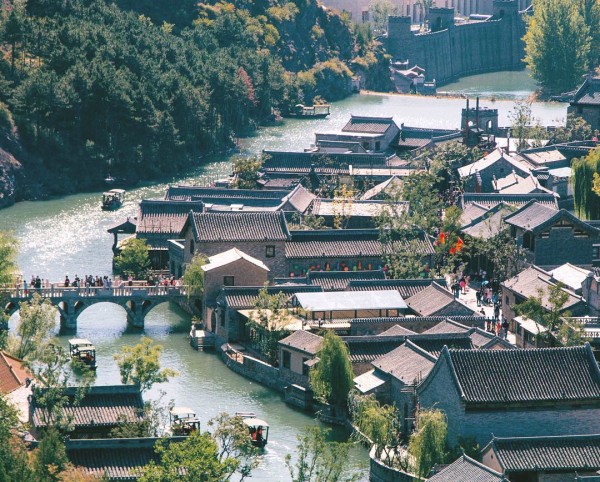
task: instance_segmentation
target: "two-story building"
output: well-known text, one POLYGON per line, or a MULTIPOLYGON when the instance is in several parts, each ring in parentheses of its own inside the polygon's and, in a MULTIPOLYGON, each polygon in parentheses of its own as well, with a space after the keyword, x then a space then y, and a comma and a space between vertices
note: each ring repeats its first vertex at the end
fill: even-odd
POLYGON ((600 261, 600 230, 581 220, 565 209, 556 210, 536 202, 532 202, 504 218, 504 222, 510 226, 512 234, 518 245, 525 249, 528 262, 549 269, 568 263, 583 267, 589 267, 600 261))
POLYGON ((286 275, 285 245, 290 236, 283 212, 251 212, 241 213, 229 212, 225 213, 217 212, 200 213, 190 212, 181 232, 184 249, 183 262, 188 265, 195 254, 202 254, 210 257, 237 247, 253 258, 258 260, 265 264, 270 271, 269 278, 286 275))
POLYGON ((427 377, 416 390, 421 408, 435 407, 445 412, 448 422, 448 438, 450 445, 455 445, 460 437, 474 437, 480 445, 487 443, 493 435, 501 437, 527 436, 533 433, 542 436, 573 434, 578 435, 600 433, 600 369, 593 355, 590 344, 578 347, 548 348, 524 350, 449 350, 445 348, 427 377))

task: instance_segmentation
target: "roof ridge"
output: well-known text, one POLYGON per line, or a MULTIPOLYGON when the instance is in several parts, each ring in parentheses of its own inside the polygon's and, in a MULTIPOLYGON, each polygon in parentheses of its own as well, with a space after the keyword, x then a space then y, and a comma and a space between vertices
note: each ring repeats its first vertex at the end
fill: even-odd
POLYGON ((478 461, 470 457, 463 452, 462 457, 467 461, 488 472, 494 475, 496 475, 500 477, 504 477, 502 473, 496 471, 490 467, 489 467, 478 461))
POLYGON ((436 362, 438 358, 433 355, 414 343, 407 337, 411 335, 406 335, 406 337, 405 342, 403 346, 405 346, 413 351, 426 358, 430 361, 435 363, 436 362))

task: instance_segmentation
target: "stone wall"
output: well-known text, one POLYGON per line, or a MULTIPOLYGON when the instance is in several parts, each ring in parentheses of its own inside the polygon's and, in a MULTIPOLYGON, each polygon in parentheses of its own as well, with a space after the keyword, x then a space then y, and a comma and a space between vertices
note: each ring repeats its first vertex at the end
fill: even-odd
POLYGON ((264 362, 255 358, 236 352, 238 356, 229 356, 227 350, 222 346, 219 352, 221 359, 230 369, 239 374, 277 391, 283 392, 284 388, 283 384, 279 378, 279 370, 264 362))
POLYGON ((412 475, 397 469, 389 467, 377 459, 375 457, 373 448, 370 452, 370 465, 369 482, 410 482, 420 480, 412 475))
POLYGON ((563 264, 568 262, 578 266, 592 266, 592 245, 599 242, 597 236, 589 236, 575 237, 572 227, 562 227, 554 226, 549 231, 549 237, 535 236, 535 254, 534 263, 546 269, 552 269, 563 264))
MULTIPOLYGON (((427 78, 431 80, 435 79, 438 84, 447 83, 461 76, 504 70, 514 70, 523 68, 524 46, 522 39, 525 33, 525 24, 518 10, 517 1, 494 1, 494 16, 492 20, 462 24, 452 24, 443 30, 425 33, 414 33, 411 29, 411 19, 407 17, 390 17, 388 23, 387 49, 394 59, 408 60, 410 65, 416 64, 425 69, 427 78)), ((436 26, 439 22, 434 12, 429 19, 432 26, 436 26)))

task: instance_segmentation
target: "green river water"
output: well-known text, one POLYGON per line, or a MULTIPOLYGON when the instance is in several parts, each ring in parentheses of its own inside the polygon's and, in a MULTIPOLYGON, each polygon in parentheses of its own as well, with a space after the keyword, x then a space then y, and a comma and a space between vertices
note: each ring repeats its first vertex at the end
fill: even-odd
MULTIPOLYGON (((94 341, 98 354, 97 384, 119 384, 119 374, 113 356, 124 344, 136 344, 142 334, 150 337, 164 346, 162 364, 177 370, 181 374, 167 383, 155 387, 148 396, 157 398, 161 390, 166 392, 165 398, 195 409, 205 427, 208 420, 220 412, 252 411, 269 422, 271 429, 269 443, 262 463, 252 477, 258 481, 285 481, 290 479, 284 460, 285 455, 294 449, 297 435, 305 426, 317 423, 311 415, 290 408, 283 403, 279 395, 228 370, 214 354, 197 352, 188 345, 189 317, 176 307, 165 304, 159 305, 148 314, 143 332, 128 330, 125 311, 116 305, 101 303, 86 309, 79 318, 78 335, 94 341)), ((0 230, 12 230, 19 241, 19 264, 22 274, 29 279, 33 274, 54 281, 85 274, 111 275, 112 236, 105 232, 107 228, 135 214, 138 201, 143 198, 162 197, 169 183, 205 184, 230 173, 230 161, 226 158, 207 160, 205 165, 185 177, 130 190, 123 208, 115 212, 102 212, 99 207, 100 193, 85 193, 37 202, 22 202, 0 212, 0 230)), ((457 128, 460 122, 460 110, 464 105, 463 99, 375 95, 356 95, 333 105, 333 114, 327 119, 306 121, 290 120, 281 125, 262 129, 253 137, 240 140, 240 146, 245 152, 254 153, 264 149, 302 149, 314 142, 314 131, 340 130, 351 114, 383 116, 393 116, 398 124, 404 122, 407 126, 457 128)), ((525 72, 509 72, 471 77, 440 89, 463 94, 495 97, 496 101, 482 100, 482 104, 499 109, 501 125, 508 125, 508 114, 514 104, 514 99, 528 96, 535 86, 525 72)), ((558 123, 566 117, 566 104, 534 103, 532 112, 544 124, 558 123)), ((358 447, 352 451, 349 464, 366 467, 368 462, 367 449, 358 447)), ((347 435, 336 430, 331 437, 341 440, 347 435)), ((14 315, 10 322, 13 327, 18 315, 14 315)), ((68 336, 60 336, 65 344, 68 336)))

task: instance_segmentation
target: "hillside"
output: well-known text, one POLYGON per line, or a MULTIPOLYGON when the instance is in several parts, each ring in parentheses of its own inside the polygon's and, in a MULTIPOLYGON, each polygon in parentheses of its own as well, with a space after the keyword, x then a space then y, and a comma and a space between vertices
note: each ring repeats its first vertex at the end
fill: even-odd
POLYGON ((369 74, 385 65, 384 56, 367 32, 355 30, 347 20, 321 7, 315 0, 299 0, 292 2, 224 2, 200 4, 186 0, 120 0, 116 4, 102 0, 73 0, 65 3, 48 0, 13 0, 2 7, 0 25, 0 103, 5 141, 0 140, 0 171, 12 179, 0 185, 4 199, 26 198, 98 188, 107 174, 133 180, 158 178, 186 170, 205 154, 229 148, 232 138, 251 131, 270 117, 273 109, 283 111, 300 102, 310 104, 317 95, 332 101, 348 95, 352 70, 361 72, 369 83, 369 74))

